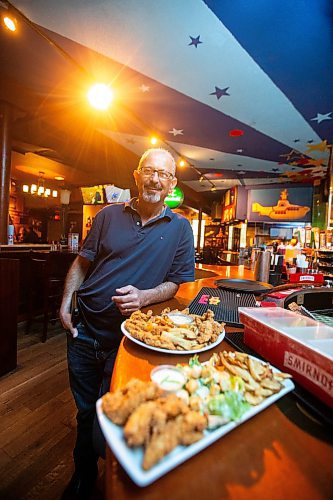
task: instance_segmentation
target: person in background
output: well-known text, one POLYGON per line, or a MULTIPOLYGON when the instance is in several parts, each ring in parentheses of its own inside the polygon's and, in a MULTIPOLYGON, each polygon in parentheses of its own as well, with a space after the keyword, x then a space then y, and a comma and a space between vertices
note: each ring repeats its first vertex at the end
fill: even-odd
POLYGON ((100 204, 102 201, 101 193, 97 190, 95 193, 94 198, 93 196, 92 203, 95 204, 100 204))
POLYGON ((277 253, 278 247, 278 241, 274 241, 272 242, 273 252, 276 253, 277 253))
POLYGON ((33 226, 28 226, 27 233, 25 238, 25 242, 28 243, 39 243, 40 241, 40 239, 38 235, 33 226))
POLYGON ((24 236, 23 237, 23 243, 39 243, 39 237, 37 233, 35 231, 33 227, 34 226, 28 226, 28 227, 24 236))
POLYGON ((96 216, 85 242, 67 275, 60 313, 63 326, 67 331, 69 376, 71 389, 77 406, 77 437, 74 453, 75 472, 62 498, 88 498, 94 486, 98 471, 97 464, 98 456, 94 449, 92 435, 96 400, 109 389, 114 363, 122 336, 121 323, 134 312, 150 304, 168 300, 176 294, 180 283, 194 280, 194 245, 192 229, 188 221, 180 215, 172 212, 164 203, 166 196, 171 193, 177 182, 175 175, 176 166, 173 157, 166 149, 151 149, 144 153, 134 174, 139 196, 126 203, 117 203, 103 208, 96 216), (77 290, 79 317, 77 325, 72 324, 70 309, 72 294, 77 290))
POLYGON ((292 236, 294 237, 290 240, 290 244, 293 248, 294 247, 300 248, 301 246, 297 237, 296 236, 292 236))
POLYGON ((27 233, 26 228, 23 226, 21 226, 18 231, 17 236, 17 242, 19 243, 23 243, 27 233))

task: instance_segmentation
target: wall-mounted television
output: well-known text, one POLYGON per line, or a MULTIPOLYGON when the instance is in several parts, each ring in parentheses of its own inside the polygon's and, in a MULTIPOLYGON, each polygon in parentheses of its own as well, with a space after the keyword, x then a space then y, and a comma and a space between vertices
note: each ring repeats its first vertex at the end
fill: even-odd
POLYGON ((103 185, 95 185, 97 186, 85 187, 81 187, 81 191, 83 200, 83 204, 88 205, 95 205, 104 204, 105 202, 104 189, 103 185))
POLYGON ((130 190, 128 189, 123 189, 119 188, 114 185, 110 184, 111 185, 104 185, 105 195, 106 199, 106 203, 126 202, 130 200, 130 190))
POLYGON ((280 239, 291 240, 293 236, 293 228, 285 228, 273 227, 271 228, 270 229, 270 237, 273 238, 280 239))

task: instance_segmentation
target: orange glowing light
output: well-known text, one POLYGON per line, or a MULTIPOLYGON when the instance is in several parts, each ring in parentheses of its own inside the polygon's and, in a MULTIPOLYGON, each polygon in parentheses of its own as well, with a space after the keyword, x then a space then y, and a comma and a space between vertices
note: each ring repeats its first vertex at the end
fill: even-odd
POLYGON ((4 16, 6 17, 3 17, 3 22, 7 28, 9 30, 13 32, 16 31, 17 27, 16 26, 16 20, 8 16, 4 16))
POLYGON ((87 95, 89 103, 96 109, 103 111, 107 110, 111 103, 113 99, 113 92, 109 85, 99 83, 92 86, 89 90, 87 95))
POLYGON ((156 145, 158 141, 157 137, 153 137, 155 136, 151 137, 150 141, 152 145, 156 145))

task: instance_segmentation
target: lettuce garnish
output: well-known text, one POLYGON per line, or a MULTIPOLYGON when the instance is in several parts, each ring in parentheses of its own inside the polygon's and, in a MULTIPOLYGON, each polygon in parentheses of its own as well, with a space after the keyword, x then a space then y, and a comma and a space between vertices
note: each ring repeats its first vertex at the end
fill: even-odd
POLYGON ((189 366, 192 368, 194 366, 201 366, 201 364, 199 360, 199 356, 198 355, 194 355, 194 356, 190 358, 189 362, 189 366))
POLYGON ((242 394, 239 392, 231 391, 227 391, 223 394, 220 394, 216 396, 211 398, 208 402, 207 408, 209 413, 213 415, 223 416, 226 420, 239 421, 243 415, 251 406, 244 400, 242 394))

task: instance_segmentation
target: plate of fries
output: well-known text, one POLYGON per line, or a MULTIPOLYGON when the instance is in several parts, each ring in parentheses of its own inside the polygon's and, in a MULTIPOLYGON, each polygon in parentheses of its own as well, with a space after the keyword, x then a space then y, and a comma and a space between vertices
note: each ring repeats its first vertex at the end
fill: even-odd
POLYGON ((219 323, 214 320, 214 313, 209 310, 201 316, 192 314, 188 314, 188 309, 181 311, 170 311, 168 307, 158 315, 154 315, 150 309, 146 314, 139 310, 131 314, 130 318, 123 322, 121 326, 121 330, 125 336, 135 343, 145 348, 161 352, 167 352, 171 354, 194 354, 208 350, 216 346, 222 342, 225 334, 224 327, 224 323, 219 323), (172 312, 174 315, 183 316, 186 320, 186 315, 190 320, 181 324, 174 322, 172 312))
POLYGON ((140 486, 147 486, 269 406, 295 388, 289 374, 284 374, 267 363, 246 354, 223 351, 214 354, 208 362, 200 363, 198 356, 193 356, 187 364, 177 366, 184 371, 186 381, 182 389, 173 394, 165 394, 155 383, 132 379, 123 388, 105 395, 96 402, 97 415, 106 440, 117 459, 134 482, 140 486))

